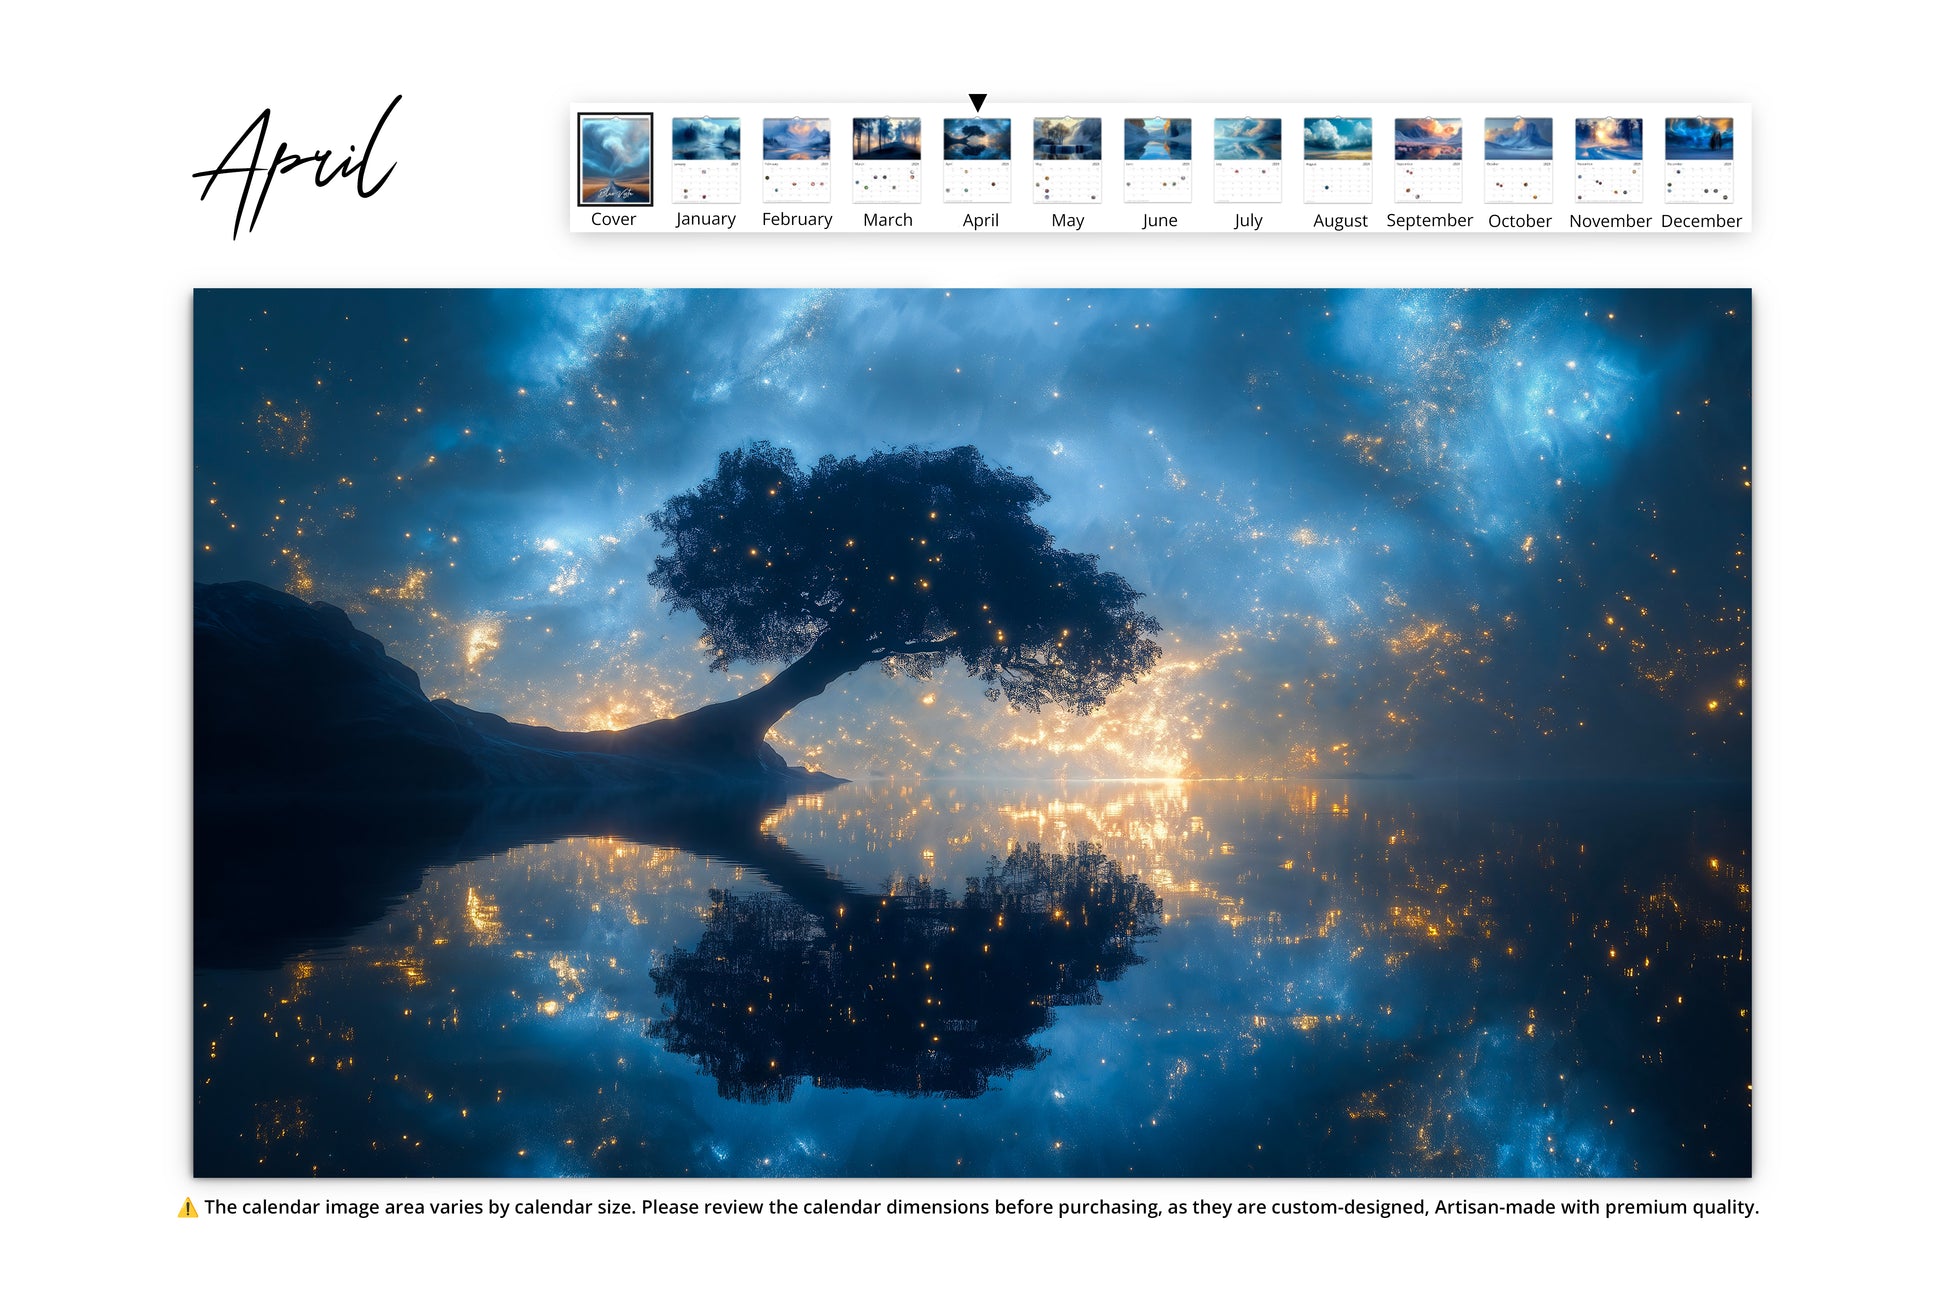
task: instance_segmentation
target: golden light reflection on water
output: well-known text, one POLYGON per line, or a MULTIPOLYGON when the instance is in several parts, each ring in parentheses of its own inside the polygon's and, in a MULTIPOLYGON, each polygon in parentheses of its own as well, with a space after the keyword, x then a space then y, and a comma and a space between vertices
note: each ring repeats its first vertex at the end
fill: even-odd
MULTIPOLYGON (((1398 1172, 1621 1173, 1664 1164, 1631 1151, 1629 1089, 1590 1081, 1589 1032, 1615 1035, 1625 1063, 1682 1082, 1698 1030, 1743 1038, 1746 1060, 1736 1082, 1747 1122, 1748 827, 1677 813, 1647 859, 1576 832, 1571 820, 1525 809, 1499 816, 1393 785, 1163 781, 1028 786, 878 782, 796 800, 761 819, 760 837, 851 887, 852 906, 870 907, 930 886, 953 896, 1014 842, 1057 850, 1094 842, 1159 895, 1161 933, 1139 950, 1149 961, 1102 989, 1102 1006, 1061 1009, 1049 1040, 1100 1036, 1102 1100, 1139 1108, 1156 1139, 1191 1116, 1257 1112, 1281 1142, 1269 1152, 1224 1146, 1224 1166, 1303 1174, 1292 1150, 1340 1129, 1384 1131, 1353 1166, 1398 1172), (1288 1087, 1316 1086, 1295 1108, 1288 1087)), ((656 1173, 707 1168, 657 1140, 653 1107, 629 1078, 642 1070, 688 1086, 696 1068, 644 1036, 665 1009, 649 974, 700 939, 712 912, 711 890, 803 897, 802 879, 772 864, 713 858, 616 838, 575 838, 432 869, 417 890, 341 946, 292 960, 268 975, 222 975, 220 995, 198 1015, 200 1122, 232 1125, 253 1156, 229 1169, 498 1171, 522 1148, 523 1173, 656 1173), (336 1098, 395 1130, 351 1149, 314 1119, 341 1078, 336 1098), (540 1164, 531 1133, 537 1104, 565 1140, 540 1164)), ((1686 1130, 1683 1151, 1748 1150, 1719 1120, 1717 1132, 1686 1130)), ((1035 1070, 1063 1075, 1081 1060, 1057 1052, 1035 1070)), ((841 1173, 846 1167, 816 1160, 800 1173, 841 1173)), ((1135 1144, 1125 1165, 1156 1171, 1135 1144)), ((1113 1158, 1089 1164, 1098 1173, 1123 1173, 1113 1158)), ((684 1105, 717 1104, 685 1089, 684 1105)))

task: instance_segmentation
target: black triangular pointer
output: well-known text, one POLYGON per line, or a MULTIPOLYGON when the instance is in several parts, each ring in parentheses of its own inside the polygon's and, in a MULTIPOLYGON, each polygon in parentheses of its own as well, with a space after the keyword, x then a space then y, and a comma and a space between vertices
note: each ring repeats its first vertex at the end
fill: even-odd
POLYGON ((979 94, 969 94, 969 98, 976 112, 980 110, 983 106, 987 94, 981 93, 979 94))

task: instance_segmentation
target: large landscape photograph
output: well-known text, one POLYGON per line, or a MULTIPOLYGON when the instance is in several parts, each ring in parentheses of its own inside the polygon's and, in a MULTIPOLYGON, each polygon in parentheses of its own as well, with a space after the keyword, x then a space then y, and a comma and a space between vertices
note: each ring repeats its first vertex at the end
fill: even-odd
POLYGON ((198 1176, 807 1176, 860 1177, 1748 1176, 1751 1170, 1751 313, 1747 290, 608 291, 199 290, 193 356, 194 1165, 198 1176))

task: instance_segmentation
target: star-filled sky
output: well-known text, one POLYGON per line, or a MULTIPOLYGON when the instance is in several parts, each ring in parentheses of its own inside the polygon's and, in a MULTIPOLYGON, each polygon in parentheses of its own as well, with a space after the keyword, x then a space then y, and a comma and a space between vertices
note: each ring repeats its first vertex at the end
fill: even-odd
POLYGON ((1734 291, 452 291, 222 290, 196 294, 193 546, 198 581, 250 579, 339 605, 420 675, 429 694, 559 728, 623 727, 742 692, 784 664, 745 664, 713 674, 693 616, 673 614, 643 582, 660 544, 644 515, 711 472, 719 450, 767 437, 809 459, 894 446, 971 444, 1047 489, 1040 522, 1130 580, 1162 625, 1162 666, 1088 717, 1010 712, 952 668, 930 682, 860 672, 785 718, 776 739, 787 756, 844 774, 1212 776, 1324 773, 1749 776, 1750 295, 1734 291))

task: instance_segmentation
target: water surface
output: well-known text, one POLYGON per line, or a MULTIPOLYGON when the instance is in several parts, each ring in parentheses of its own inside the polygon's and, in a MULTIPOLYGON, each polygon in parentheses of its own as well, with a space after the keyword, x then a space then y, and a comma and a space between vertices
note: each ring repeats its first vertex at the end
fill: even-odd
MULTIPOLYGON (((196 1171, 200 1175, 1744 1175, 1750 1166, 1749 793, 1747 787, 1329 781, 1310 783, 863 783, 797 799, 709 839, 648 828, 564 836, 508 849, 432 856, 344 921, 352 930, 299 936, 244 960, 204 956, 195 978, 196 1171), (995 869, 1016 844, 1038 844, 1041 858, 995 869)), ((288 868, 295 848, 271 835, 241 849, 250 870, 288 868)))

